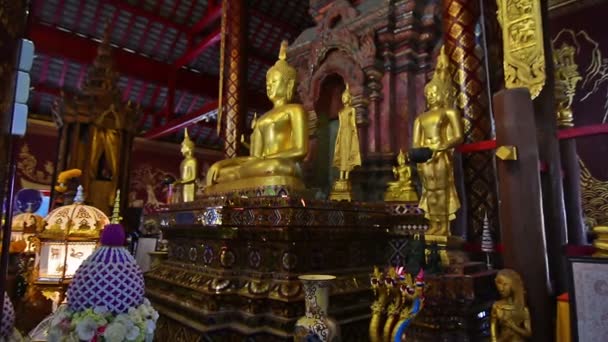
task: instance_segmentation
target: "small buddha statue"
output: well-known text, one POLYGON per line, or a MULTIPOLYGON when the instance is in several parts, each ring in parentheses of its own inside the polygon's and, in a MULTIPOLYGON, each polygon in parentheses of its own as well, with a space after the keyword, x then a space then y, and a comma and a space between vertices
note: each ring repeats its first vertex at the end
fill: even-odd
POLYGON ((304 187, 301 179, 299 162, 305 157, 308 151, 308 120, 307 115, 302 105, 291 102, 296 88, 296 70, 286 62, 287 42, 283 40, 281 47, 278 60, 268 71, 266 77, 266 85, 267 95, 273 105, 272 109, 256 119, 253 124, 253 131, 250 137, 249 150, 251 155, 223 160, 215 163, 208 169, 205 193, 210 194, 228 192, 241 189, 272 185, 284 185, 295 189, 304 187))
POLYGON ((460 208, 460 203, 456 189, 454 179, 453 152, 455 147, 463 141, 463 129, 462 118, 458 110, 453 107, 453 90, 448 69, 449 61, 442 46, 433 78, 425 87, 424 91, 427 102, 428 110, 417 117, 414 123, 413 136, 413 148, 429 148, 432 152, 432 157, 425 162, 418 164, 418 172, 422 185, 422 192, 419 207, 425 211, 425 216, 430 222, 427 234, 449 236, 449 222, 455 219, 455 213, 460 208))
POLYGON ((173 184, 182 186, 182 198, 183 202, 190 202, 194 201, 196 190, 196 180, 198 167, 198 163, 194 155, 194 142, 189 137, 187 128, 184 135, 184 139, 181 145, 181 152, 184 158, 180 165, 180 172, 181 178, 175 181, 173 184))
POLYGON ((407 162, 409 161, 401 149, 396 161, 398 165, 393 167, 393 173, 397 181, 390 182, 387 184, 388 188, 385 194, 385 201, 389 201, 418 202, 419 199, 416 190, 413 185, 411 177, 411 168, 407 162))
POLYGON ((500 342, 500 341, 511 342, 526 341, 532 334, 529 311, 525 303, 525 291, 522 279, 518 273, 510 269, 502 269, 496 276, 495 283, 501 299, 495 302, 492 307, 491 316, 491 341, 500 342))

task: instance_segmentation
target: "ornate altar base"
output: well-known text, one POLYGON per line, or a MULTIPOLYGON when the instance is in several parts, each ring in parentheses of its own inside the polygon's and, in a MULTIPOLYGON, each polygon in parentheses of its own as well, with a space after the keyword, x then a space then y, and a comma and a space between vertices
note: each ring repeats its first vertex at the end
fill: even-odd
POLYGON ((305 313, 301 284, 297 276, 303 274, 331 274, 338 277, 332 284, 329 314, 342 325, 342 336, 350 341, 365 339, 369 318, 372 292, 369 288, 369 276, 373 265, 382 265, 386 242, 386 225, 387 213, 384 205, 306 200, 292 195, 292 197, 211 197, 189 203, 173 205, 155 214, 169 242, 169 258, 146 274, 147 295, 161 314, 162 322, 157 330, 159 340, 182 340, 177 334, 183 334, 197 339, 203 337, 247 336, 262 341, 291 340, 295 321, 305 313))

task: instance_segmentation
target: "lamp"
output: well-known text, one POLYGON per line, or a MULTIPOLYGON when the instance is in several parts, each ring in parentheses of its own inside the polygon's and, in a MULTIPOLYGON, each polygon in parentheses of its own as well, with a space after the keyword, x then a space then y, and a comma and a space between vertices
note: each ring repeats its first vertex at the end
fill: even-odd
POLYGON ((36 259, 30 280, 30 284, 40 288, 44 296, 54 302, 54 308, 62 301, 66 286, 69 284, 77 269, 86 258, 93 253, 99 240, 101 229, 110 222, 106 215, 98 209, 84 204, 83 188, 79 185, 73 204, 68 205, 57 208, 50 212, 44 220, 45 224, 44 228, 37 236, 32 239, 36 252, 36 259))

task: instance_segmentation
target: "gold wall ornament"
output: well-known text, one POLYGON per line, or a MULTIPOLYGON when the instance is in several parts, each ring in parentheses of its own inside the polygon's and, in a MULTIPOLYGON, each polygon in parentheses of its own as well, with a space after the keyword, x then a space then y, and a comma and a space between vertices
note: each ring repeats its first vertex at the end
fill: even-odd
POLYGON ((339 177, 335 182, 330 195, 330 199, 335 200, 352 200, 352 192, 349 174, 355 167, 361 165, 360 145, 356 123, 356 111, 352 104, 352 97, 347 83, 342 96, 343 109, 338 112, 339 126, 336 138, 333 161, 333 166, 339 170, 339 177))
POLYGON ((580 157, 579 156, 580 174, 580 181, 582 202, 584 217, 590 227, 599 226, 608 226, 608 181, 599 180, 593 176, 580 157))
POLYGON ((558 48, 554 48, 553 55, 555 70, 555 95, 557 106, 557 119, 559 127, 570 127, 574 126, 573 119, 573 114, 571 106, 576 92, 577 83, 583 79, 578 71, 578 66, 575 60, 576 49, 571 45, 564 43, 558 48))
POLYGON ((543 41, 542 18, 541 14, 540 1, 534 0, 497 0, 498 9, 497 14, 498 21, 502 28, 503 38, 505 86, 508 89, 522 87, 529 88, 532 100, 539 95, 545 83, 546 78, 545 67, 545 59, 543 41))

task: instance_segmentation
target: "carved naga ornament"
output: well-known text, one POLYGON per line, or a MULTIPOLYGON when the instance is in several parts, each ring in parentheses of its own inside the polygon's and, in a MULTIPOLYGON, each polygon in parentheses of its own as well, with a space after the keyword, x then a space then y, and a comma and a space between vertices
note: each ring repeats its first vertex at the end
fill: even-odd
POLYGON ((499 22, 502 28, 503 38, 505 87, 509 89, 513 88, 524 87, 529 89, 532 99, 536 98, 540 93, 546 80, 542 24, 540 1, 530 0, 497 0, 498 8, 497 14, 499 22))

